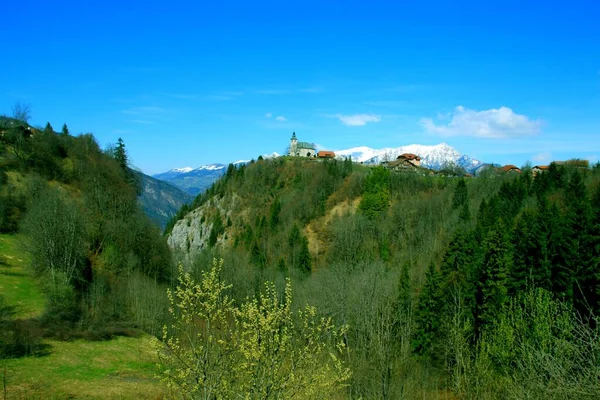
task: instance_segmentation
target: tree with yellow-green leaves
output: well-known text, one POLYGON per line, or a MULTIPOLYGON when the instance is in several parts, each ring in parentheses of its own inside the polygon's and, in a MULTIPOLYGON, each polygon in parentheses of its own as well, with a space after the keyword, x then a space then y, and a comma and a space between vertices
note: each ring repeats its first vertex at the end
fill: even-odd
POLYGON ((292 290, 290 282, 286 283, 283 299, 279 297, 273 283, 267 282, 263 291, 256 297, 236 306, 227 294, 231 287, 219 279, 222 263, 215 260, 212 269, 202 275, 201 282, 197 282, 180 267, 179 283, 174 292, 168 292, 173 323, 163 329, 162 340, 155 340, 153 344, 158 353, 164 383, 181 398, 196 399, 219 399, 240 398, 247 399, 330 398, 341 391, 350 377, 350 372, 341 359, 347 350, 342 339, 347 327, 335 327, 330 318, 318 318, 316 308, 308 306, 295 312, 292 307, 292 290))

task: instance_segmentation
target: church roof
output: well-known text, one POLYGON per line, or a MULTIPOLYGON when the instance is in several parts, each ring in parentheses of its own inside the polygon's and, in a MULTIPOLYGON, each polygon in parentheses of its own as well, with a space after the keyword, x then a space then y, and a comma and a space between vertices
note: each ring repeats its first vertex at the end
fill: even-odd
POLYGON ((315 146, 312 144, 308 142, 298 142, 296 148, 299 149, 315 149, 315 146))

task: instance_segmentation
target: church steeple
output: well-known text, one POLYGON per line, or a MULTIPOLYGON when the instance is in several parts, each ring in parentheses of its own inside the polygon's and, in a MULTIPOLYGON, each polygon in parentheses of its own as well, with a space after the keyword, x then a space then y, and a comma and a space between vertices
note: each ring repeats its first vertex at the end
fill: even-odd
POLYGON ((295 133, 294 131, 290 141, 289 152, 288 156, 289 155, 292 156, 296 156, 298 155, 297 150, 297 142, 298 144, 297 138, 295 133))

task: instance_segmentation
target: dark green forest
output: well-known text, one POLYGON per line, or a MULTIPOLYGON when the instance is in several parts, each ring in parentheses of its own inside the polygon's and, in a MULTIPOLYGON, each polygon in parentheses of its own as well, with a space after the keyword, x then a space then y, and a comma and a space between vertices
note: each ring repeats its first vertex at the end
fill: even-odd
MULTIPOLYGON (((39 131, 16 119, 0 120, 0 231, 25 235, 25 246, 32 256, 32 268, 48 300, 43 315, 27 324, 13 324, 10 307, 0 301, 1 357, 26 356, 36 352, 44 337, 99 339, 145 332, 161 338, 162 326, 172 322, 166 290, 178 286, 177 264, 189 274, 187 283, 204 279, 216 259, 223 259, 218 278, 231 286, 218 286, 234 307, 254 298, 258 309, 272 300, 262 292, 266 281, 274 282, 273 298, 289 302, 286 281, 294 288, 293 310, 315 305, 319 317, 328 317, 339 330, 344 347, 339 359, 350 372, 338 397, 373 399, 425 398, 557 398, 597 398, 600 388, 600 219, 600 164, 591 168, 551 164, 549 170, 534 176, 528 167, 519 174, 487 172, 478 177, 405 174, 340 160, 317 161, 283 157, 229 167, 226 174, 175 216, 161 235, 136 204, 140 181, 129 171, 125 145, 120 139, 114 148, 102 151, 91 134, 72 136, 66 127, 59 134, 49 126, 39 131), (196 225, 208 232, 202 243, 194 242, 196 225), (170 250, 166 241, 182 237, 182 244, 170 250)), ((207 320, 200 318, 189 322, 203 328, 207 320)), ((333 338, 321 338, 333 348, 333 338)))

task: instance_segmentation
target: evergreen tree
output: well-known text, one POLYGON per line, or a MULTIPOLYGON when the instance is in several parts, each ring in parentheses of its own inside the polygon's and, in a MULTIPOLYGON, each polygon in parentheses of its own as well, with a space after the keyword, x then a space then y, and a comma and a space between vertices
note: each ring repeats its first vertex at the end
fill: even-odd
POLYGON ((565 232, 565 262, 566 272, 570 278, 567 284, 567 293, 572 294, 574 305, 582 316, 589 314, 590 309, 587 297, 594 292, 586 288, 589 283, 594 281, 593 272, 586 267, 591 252, 587 245, 590 239, 589 233, 591 222, 591 209, 587 192, 582 175, 575 170, 570 177, 565 194, 566 212, 564 228, 565 232))
POLYGON ((462 206, 460 212, 459 216, 459 220, 464 223, 468 223, 471 219, 470 208, 468 197, 467 199, 462 206))
POLYGON ((45 125, 44 132, 47 133, 52 133, 52 134, 54 133, 53 128, 50 123, 51 122, 47 122, 46 127, 45 125))
POLYGON ((114 149, 114 157, 124 171, 127 170, 128 166, 128 158, 127 153, 123 139, 119 137, 117 143, 117 145, 114 149))
POLYGON ((251 249, 251 262, 260 268, 262 268, 266 267, 267 261, 266 257, 264 253, 256 240, 255 240, 251 249))
POLYGON ((69 135, 69 131, 66 122, 64 125, 63 123, 62 131, 62 135, 67 136, 69 135))
POLYGON ((413 342, 413 348, 419 354, 423 354, 428 353, 435 354, 434 347, 439 332, 440 324, 439 312, 441 303, 440 298, 440 275, 433 263, 431 263, 426 273, 424 286, 419 298, 415 316, 416 322, 416 331, 413 342))
POLYGON ((453 209, 456 209, 462 206, 468 202, 468 189, 465 181, 462 177, 458 182, 454 191, 453 200, 453 209))
POLYGON ((281 203, 280 203, 279 199, 275 199, 272 203, 270 209, 270 226, 272 231, 276 230, 280 222, 281 203))
POLYGON ((472 233, 462 231, 458 231, 454 238, 450 243, 442 261, 440 269, 442 284, 442 305, 445 309, 452 304, 457 297, 460 298, 461 302, 471 315, 475 304, 475 292, 478 269, 478 253, 477 244, 472 233))
POLYGON ((308 241, 306 237, 302 235, 301 239, 300 248, 298 259, 298 268, 304 273, 309 275, 312 271, 312 262, 311 257, 308 246, 308 241))
POLYGON ((532 209, 527 209, 522 213, 517 222, 513 236, 513 241, 514 254, 512 268, 510 272, 509 294, 514 295, 525 289, 530 284, 539 285, 539 281, 545 279, 545 277, 537 275, 544 274, 542 264, 544 258, 542 241, 543 237, 538 226, 538 219, 537 212, 532 209))
POLYGON ((590 225, 589 246, 590 255, 586 261, 586 274, 590 279, 584 283, 588 300, 594 311, 597 318, 600 318, 600 185, 597 187, 592 199, 592 216, 590 225))
POLYGON ((511 268, 511 247, 508 234, 505 226, 500 218, 495 226, 488 234, 484 242, 484 259, 480 278, 478 283, 477 300, 477 312, 476 327, 478 332, 481 332, 481 328, 486 325, 494 323, 507 300, 507 275, 511 268))
MULTIPOLYGON (((117 142, 117 146, 113 149, 113 156, 121 168, 126 177, 126 181, 135 189, 137 195, 139 196, 142 192, 142 188, 141 181, 129 167, 129 161, 126 148, 123 139, 119 137, 117 142)), ((214 183, 212 187, 214 191, 214 183)))
POLYGON ((556 188, 560 188, 564 187, 564 181, 565 171, 563 166, 560 166, 553 162, 552 162, 548 169, 548 173, 549 189, 551 190, 556 188))

